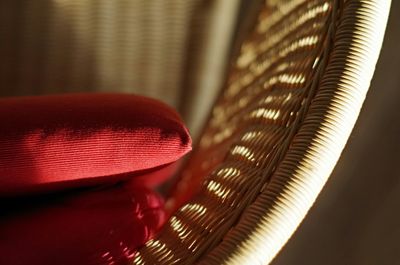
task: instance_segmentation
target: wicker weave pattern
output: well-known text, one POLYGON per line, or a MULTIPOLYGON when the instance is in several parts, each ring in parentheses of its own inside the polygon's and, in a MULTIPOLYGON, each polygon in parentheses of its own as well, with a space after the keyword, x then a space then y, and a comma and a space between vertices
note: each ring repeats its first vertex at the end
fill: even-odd
MULTIPOLYGON (((268 181, 282 152, 287 148, 287 141, 291 139, 295 121, 304 105, 312 81, 323 49, 332 7, 328 1, 317 1, 286 1, 283 6, 266 5, 260 14, 257 26, 243 45, 241 52, 233 67, 227 86, 213 110, 213 114, 204 133, 197 151, 193 156, 184 174, 201 182, 204 175, 211 172, 203 186, 202 195, 195 198, 189 206, 184 206, 171 219, 161 238, 166 240, 164 244, 169 247, 173 240, 179 240, 181 244, 173 247, 186 258, 185 262, 191 263, 218 243, 222 237, 237 220, 241 212, 252 203, 262 188, 268 181), (201 208, 206 214, 194 216, 201 208)), ((165 264, 175 261, 181 256, 169 257, 167 247, 164 251, 153 253, 153 257, 165 264)), ((159 241, 151 241, 149 246, 157 249, 159 241)), ((177 193, 185 194, 182 188, 177 193)))
POLYGON ((333 168, 351 131, 366 93, 379 52, 388 13, 390 1, 357 0, 339 1, 293 1, 269 1, 261 11, 257 25, 246 41, 231 71, 228 82, 215 107, 198 146, 182 175, 182 178, 169 202, 174 209, 174 200, 191 197, 188 187, 200 184, 200 192, 174 214, 157 239, 150 241, 135 258, 135 264, 227 264, 264 264, 272 259, 294 231, 309 209, 333 168))
POLYGON ((183 180, 172 198, 178 198, 188 195, 186 191, 188 185, 193 186, 193 179, 197 180, 196 185, 201 183, 204 177, 223 161, 237 163, 244 163, 249 169, 257 166, 262 172, 270 159, 269 154, 286 139, 288 133, 304 99, 312 80, 327 30, 326 25, 330 6, 327 1, 283 1, 284 4, 267 5, 261 10, 258 25, 249 36, 248 41, 242 45, 242 50, 233 67, 227 86, 213 110, 211 118, 187 170, 183 172, 183 176, 191 181, 187 186, 183 180))

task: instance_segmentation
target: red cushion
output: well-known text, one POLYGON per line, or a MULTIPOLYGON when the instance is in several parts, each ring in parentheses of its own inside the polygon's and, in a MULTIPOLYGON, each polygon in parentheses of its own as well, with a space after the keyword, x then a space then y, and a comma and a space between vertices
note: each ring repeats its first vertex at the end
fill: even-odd
POLYGON ((128 173, 126 177, 121 178, 127 178, 133 185, 140 186, 144 186, 148 188, 157 188, 160 184, 164 183, 173 177, 178 170, 182 159, 179 161, 165 165, 148 170, 140 171, 134 174, 130 174, 128 173))
POLYGON ((123 94, 68 94, 48 96, 4 98, 0 100, 0 195, 52 190, 109 182, 127 178, 129 174, 167 165, 177 160, 191 149, 191 140, 188 132, 178 114, 168 106, 158 101, 140 96, 123 94))
POLYGON ((137 248, 151 238, 165 221, 165 214, 161 197, 146 189, 125 185, 98 191, 86 192, 71 197, 53 198, 51 203, 43 205, 30 205, 18 209, 14 205, 13 212, 2 211, 3 216, 0 220, 0 264, 25 265, 51 265, 56 264, 60 265, 83 264, 87 265, 126 264, 134 255, 137 248))

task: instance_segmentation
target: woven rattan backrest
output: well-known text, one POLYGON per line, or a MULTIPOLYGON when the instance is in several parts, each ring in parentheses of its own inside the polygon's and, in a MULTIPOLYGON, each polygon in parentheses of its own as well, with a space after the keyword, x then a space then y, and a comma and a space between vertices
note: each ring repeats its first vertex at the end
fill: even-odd
POLYGON ((389 1, 374 0, 284 0, 280 1, 270 0, 260 10, 257 22, 245 41, 237 58, 233 61, 229 76, 218 100, 213 109, 200 141, 185 169, 168 204, 173 209, 187 199, 191 200, 175 211, 157 239, 148 242, 133 261, 137 264, 220 264, 224 263, 245 264, 264 264, 272 259, 294 231, 309 209, 333 168, 350 133, 358 114, 371 78, 381 44, 389 7, 389 1))
MULTIPOLYGON (((331 11, 332 8, 327 1, 271 1, 264 5, 259 15, 258 23, 243 44, 240 53, 233 63, 225 88, 213 109, 212 114, 189 164, 183 173, 190 181, 189 185, 184 185, 184 179, 173 197, 179 203, 181 196, 186 196, 182 201, 192 196, 192 189, 185 186, 197 186, 203 181, 204 177, 218 166, 220 168, 237 168, 241 173, 250 170, 249 174, 270 176, 277 162, 276 153, 284 154, 290 141, 303 118, 309 104, 306 100, 312 97, 319 78, 317 72, 321 67, 320 58, 330 42, 326 40, 329 30, 333 27, 331 11)), ((242 183, 238 183, 239 190, 243 188, 242 183)), ((228 172, 224 174, 231 175, 235 172, 228 172)), ((254 181, 259 182, 254 178, 248 178, 254 181)), ((237 181, 229 177, 230 181, 237 181)))

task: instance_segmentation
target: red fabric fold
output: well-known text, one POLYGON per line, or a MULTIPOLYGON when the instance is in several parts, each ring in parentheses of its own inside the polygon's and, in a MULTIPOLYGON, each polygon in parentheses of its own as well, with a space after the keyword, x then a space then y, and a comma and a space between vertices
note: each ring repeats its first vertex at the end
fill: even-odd
POLYGON ((165 221, 166 214, 163 208, 163 200, 159 195, 145 188, 140 188, 133 185, 125 184, 115 187, 93 191, 89 191, 61 197, 55 197, 53 201, 44 204, 38 203, 26 207, 12 208, 13 212, 2 211, 3 215, 0 221, 0 264, 27 265, 64 265, 79 264, 90 265, 127 264, 134 256, 136 249, 152 237, 165 221))

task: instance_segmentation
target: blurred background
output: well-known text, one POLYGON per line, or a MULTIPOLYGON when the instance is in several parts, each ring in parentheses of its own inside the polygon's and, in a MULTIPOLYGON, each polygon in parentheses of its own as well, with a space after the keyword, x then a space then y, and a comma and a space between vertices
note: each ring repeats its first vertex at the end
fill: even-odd
MULTIPOLYGON (((160 99, 174 107, 181 113, 192 134, 196 137, 223 82, 230 57, 234 54, 252 22, 260 0, 120 0, 116 1, 100 0, 0 0, 0 96, 15 96, 87 91, 137 93, 160 99)), ((317 201, 296 233, 274 261, 273 265, 296 264, 400 264, 400 167, 400 73, 400 54, 398 47, 400 40, 400 1, 393 0, 385 41, 372 84, 358 122, 335 170, 317 201)))
POLYGON ((221 0, 217 1, 201 0, 120 0, 116 1, 102 0, 43 0, 39 1, 19 0, 0 0, 0 96, 33 95, 85 91, 134 93, 141 94, 162 100, 180 111, 193 134, 198 131, 223 79, 227 60, 237 20, 239 0, 221 0))

